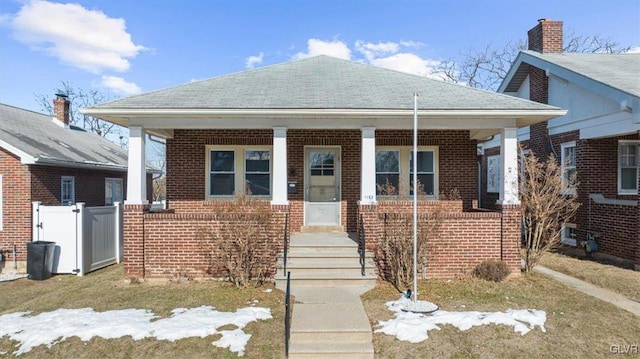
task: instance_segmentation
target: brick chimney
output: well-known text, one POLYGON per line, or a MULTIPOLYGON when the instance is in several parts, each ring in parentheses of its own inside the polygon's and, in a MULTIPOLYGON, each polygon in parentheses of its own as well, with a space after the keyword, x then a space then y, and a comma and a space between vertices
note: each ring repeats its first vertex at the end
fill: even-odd
MULTIPOLYGON (((546 19, 539 19, 537 25, 528 31, 528 49, 542 53, 562 53, 563 49, 563 22, 546 19)), ((544 69, 531 66, 529 68, 529 99, 538 103, 548 104, 548 76, 544 69)), ((529 146, 536 155, 544 162, 551 151, 552 151, 548 140, 549 134, 546 120, 545 122, 530 125, 530 141, 529 146)))
POLYGON ((539 19, 538 23, 535 27, 528 31, 528 49, 531 50, 543 53, 563 53, 563 21, 555 21, 548 19, 539 19))
POLYGON ((70 126, 70 113, 69 115, 70 102, 65 94, 58 93, 53 101, 54 107, 54 114, 55 118, 62 122, 66 126, 70 126))

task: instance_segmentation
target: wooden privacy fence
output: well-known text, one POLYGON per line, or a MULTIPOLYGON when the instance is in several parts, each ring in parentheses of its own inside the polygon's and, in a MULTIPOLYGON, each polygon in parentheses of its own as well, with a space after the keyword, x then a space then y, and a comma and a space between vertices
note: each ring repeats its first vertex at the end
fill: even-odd
POLYGON ((67 206, 46 206, 38 202, 33 202, 33 226, 32 237, 33 241, 48 241, 55 242, 55 248, 52 273, 83 275, 90 272, 121 261, 123 252, 122 247, 122 205, 116 202, 114 206, 92 207, 85 207, 84 203, 67 206))

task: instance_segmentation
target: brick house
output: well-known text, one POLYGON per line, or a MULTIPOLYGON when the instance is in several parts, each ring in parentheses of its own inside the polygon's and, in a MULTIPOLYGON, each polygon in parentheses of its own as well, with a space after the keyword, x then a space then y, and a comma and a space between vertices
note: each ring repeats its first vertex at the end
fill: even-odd
MULTIPOLYGON (((601 254, 614 256, 635 264, 636 268, 640 268, 640 213, 638 189, 640 185, 639 170, 640 146, 640 54, 598 54, 562 53, 563 43, 562 22, 543 19, 529 31, 529 50, 519 53, 498 92, 567 109, 566 115, 519 129, 518 140, 542 159, 552 153, 563 165, 567 174, 576 173, 577 190, 569 185, 567 191, 577 192, 581 206, 574 220, 564 225, 562 236, 563 244, 574 247, 591 232, 596 235, 601 254)), ((489 207, 496 198, 499 185, 495 179, 498 171, 496 164, 500 157, 499 136, 482 144, 484 149, 483 206, 489 207)))
MULTIPOLYGON (((62 205, 84 202, 88 206, 99 206, 110 205, 116 201, 122 201, 126 186, 127 152, 108 140, 69 124, 69 102, 64 96, 58 96, 54 101, 55 117, 1 104, 0 105, 0 250, 7 262, 1 264, 11 263, 14 245, 17 252, 17 270, 24 272, 26 260, 26 245, 32 238, 32 202, 39 201, 46 205, 62 205)), ((16 269, 11 265, 5 265, 1 270, 10 271, 16 269)))
MULTIPOLYGON (((500 132, 506 138, 501 145, 510 156, 501 163, 508 175, 517 167, 516 132, 518 128, 565 114, 561 109, 533 102, 325 56, 320 56, 242 72, 130 97, 83 109, 87 114, 128 127, 130 131, 128 190, 125 206, 125 268, 127 276, 161 277, 179 273, 202 277, 206 272, 222 276, 222 269, 208 267, 196 238, 197 228, 217 222, 212 210, 223 200, 242 192, 269 202, 277 217, 279 231, 272 240, 280 242, 288 217, 287 231, 326 230, 356 232, 367 237, 368 249, 374 250, 384 235, 384 213, 411 213, 410 165, 414 114, 414 93, 418 93, 418 176, 426 195, 419 205, 422 214, 437 206, 445 212, 441 234, 436 240, 440 245, 427 265, 428 276, 453 276, 471 268, 484 259, 503 259, 514 269, 519 269, 519 214, 517 189, 510 188, 500 193, 500 211, 477 211, 478 185, 477 141, 500 132), (146 132, 167 139, 167 212, 150 213, 139 165, 145 161, 144 140, 146 132), (440 194, 456 190, 461 197, 454 201, 441 201, 440 194), (397 190, 393 193, 383 193, 378 189, 388 181, 397 190)), ((265 267, 275 273, 276 253, 264 256, 265 267)), ((512 181, 510 174, 503 181, 512 181)))

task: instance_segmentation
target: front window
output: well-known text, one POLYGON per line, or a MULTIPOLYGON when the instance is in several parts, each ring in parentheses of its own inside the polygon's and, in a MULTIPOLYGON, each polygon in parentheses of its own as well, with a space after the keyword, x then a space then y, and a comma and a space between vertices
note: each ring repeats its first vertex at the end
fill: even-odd
POLYGON ((253 195, 270 196, 270 151, 262 150, 247 150, 245 153, 245 193, 249 195, 253 195))
POLYGON ((569 142, 561 145, 561 162, 563 177, 563 182, 568 194, 574 194, 576 185, 576 147, 575 142, 569 142))
POLYGON ((123 179, 119 178, 105 178, 105 205, 110 206, 117 202, 123 203, 123 194, 124 190, 123 179))
MULTIPOLYGON (((434 151, 417 151, 417 187, 421 193, 425 194, 428 196, 435 196, 435 183, 434 160, 434 151)), ((413 195, 414 184, 413 181, 413 150, 410 153, 410 160, 409 169, 410 177, 409 181, 410 185, 410 195, 413 195)))
POLYGON ((618 190, 619 194, 638 194, 638 188, 639 155, 639 151, 640 142, 634 141, 620 141, 618 148, 619 157, 618 160, 618 190))
POLYGON ((74 177, 70 176, 63 176, 61 180, 61 201, 62 205, 73 205, 75 202, 75 181, 74 177))
POLYGON ((232 148, 209 148, 207 154, 208 165, 206 182, 207 188, 207 197, 229 197, 241 194, 270 197, 271 193, 271 150, 267 149, 244 148, 236 146, 232 148))
POLYGON ((383 150, 379 151, 376 151, 376 179, 377 195, 386 196, 396 195, 399 193, 400 163, 400 151, 394 150, 383 150))
POLYGON ((500 155, 495 155, 493 156, 487 156, 487 192, 494 193, 498 193, 500 189, 500 155))

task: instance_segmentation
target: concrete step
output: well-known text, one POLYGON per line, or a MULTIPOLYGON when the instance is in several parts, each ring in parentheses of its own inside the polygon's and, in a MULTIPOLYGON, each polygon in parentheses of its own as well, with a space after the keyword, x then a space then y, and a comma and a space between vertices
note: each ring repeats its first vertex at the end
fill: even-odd
MULTIPOLYGON (((301 276, 297 275, 292 272, 291 275, 291 286, 359 286, 370 286, 372 289, 375 285, 377 278, 376 276, 346 275, 338 277, 337 276, 329 278, 314 276, 301 276)), ((286 286, 286 277, 280 276, 276 278, 276 289, 284 290, 286 286)))
MULTIPOLYGON (((287 267, 287 271, 291 272, 294 278, 302 276, 303 277, 308 277, 315 276, 321 278, 333 278, 340 275, 358 276, 358 275, 362 276, 361 268, 359 265, 350 267, 343 266, 333 267, 323 267, 323 268, 288 265, 287 267)), ((376 275, 374 267, 370 264, 365 267, 365 275, 372 276, 376 275)), ((283 266, 277 269, 277 275, 284 277, 286 276, 283 266)))
MULTIPOLYGON (((306 253, 301 255, 288 255, 287 260, 287 265, 316 266, 322 267, 327 266, 360 266, 360 260, 359 256, 348 255, 327 257, 322 255, 316 254, 307 255, 306 253)), ((375 257, 370 253, 365 253, 365 264, 374 263, 373 258, 375 257)), ((284 257, 279 255, 277 265, 281 266, 284 262, 284 257)))
POLYGON ((372 343, 295 343, 291 343, 289 351, 289 358, 294 359, 308 359, 312 358, 317 359, 331 358, 370 359, 374 358, 374 352, 372 343))
POLYGON ((351 256, 358 257, 359 255, 358 251, 356 247, 336 246, 324 246, 302 247, 296 247, 290 246, 288 252, 288 256, 320 255, 328 257, 339 256, 351 256))

